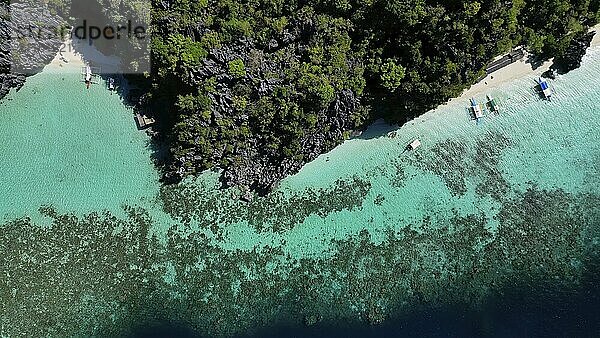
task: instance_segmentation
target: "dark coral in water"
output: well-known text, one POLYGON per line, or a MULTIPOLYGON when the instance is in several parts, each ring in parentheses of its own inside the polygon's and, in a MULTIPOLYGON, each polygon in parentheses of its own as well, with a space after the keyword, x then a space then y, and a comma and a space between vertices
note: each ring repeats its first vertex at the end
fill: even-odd
POLYGON ((443 179, 453 195, 462 195, 466 193, 467 189, 465 178, 470 175, 471 166, 469 162, 468 149, 462 140, 445 140, 434 145, 427 156, 418 161, 417 166, 425 168, 443 179))
POLYGON ((577 284, 582 274, 595 266, 600 240, 598 223, 600 196, 587 194, 575 195, 558 190, 549 191, 532 188, 505 201, 496 218, 499 223, 497 231, 487 230, 488 216, 481 214, 461 215, 456 213, 438 225, 426 220, 421 224, 395 229, 388 224, 387 238, 376 244, 368 231, 334 242, 331 252, 315 258, 293 258, 279 245, 245 251, 225 251, 207 239, 203 232, 191 232, 186 228, 171 227, 165 240, 160 240, 150 231, 153 221, 143 209, 127 208, 127 219, 120 219, 108 213, 92 213, 84 217, 58 213, 48 206, 41 211, 53 221, 50 227, 35 226, 28 218, 5 223, 0 230, 0 273, 7 277, 0 280, 3 334, 28 336, 55 335, 59 336, 82 335, 111 336, 129 334, 138 327, 160 320, 178 323, 195 331, 213 335, 227 335, 244 332, 283 321, 312 324, 322 320, 359 320, 374 324, 423 305, 459 303, 475 306, 492 295, 520 285, 535 285, 547 280, 562 284, 567 289, 577 284))
MULTIPOLYGON (((492 197, 501 206, 497 212, 466 214, 453 209, 449 212, 432 210, 419 222, 401 225, 389 218, 376 225, 386 237, 376 239, 366 230, 374 225, 366 221, 361 232, 328 243, 330 248, 318 256, 291 255, 284 239, 247 250, 226 250, 222 244, 227 241, 226 225, 240 223, 261 235, 283 236, 311 215, 322 217, 343 210, 359 213, 367 197, 374 198, 368 208, 382 208, 388 204, 387 195, 371 193, 371 183, 364 178, 354 177, 338 181, 330 187, 296 192, 278 191, 269 196, 246 203, 228 197, 236 190, 220 191, 209 184, 186 184, 164 187, 159 197, 165 210, 182 225, 172 225, 161 238, 153 232, 162 227, 142 208, 126 207, 126 218, 119 218, 108 212, 90 214, 83 217, 58 213, 50 206, 39 210, 53 222, 48 228, 34 224, 28 219, 13 220, 0 226, 0 275, 0 298, 3 334, 33 336, 63 336, 82 335, 110 336, 125 335, 156 320, 179 323, 195 332, 213 335, 232 335, 275 324, 307 324, 340 320, 376 324, 423 306, 459 303, 473 308, 494 295, 523 286, 534 287, 547 281, 571 291, 586 273, 593 273, 600 257, 600 196, 589 194, 576 195, 559 190, 543 190, 532 185, 525 192, 513 191, 498 168, 502 151, 512 143, 500 134, 486 133, 471 148, 459 141, 450 140, 436 145, 430 155, 412 160, 416 166, 439 175, 455 195, 465 194, 468 180, 475 181, 478 198, 492 197)), ((404 177, 403 163, 397 162, 400 177, 404 177)), ((378 166, 366 176, 381 175, 378 166)))
POLYGON ((415 160, 416 166, 433 173, 441 178, 454 196, 464 195, 467 191, 467 180, 474 177, 477 181, 476 192, 479 196, 490 196, 498 201, 509 191, 509 186, 498 167, 502 152, 507 148, 512 145, 512 141, 502 134, 488 131, 484 136, 473 141, 449 139, 435 144, 428 154, 415 160))
POLYGON ((346 180, 338 180, 332 187, 315 189, 308 188, 301 192, 295 192, 288 196, 282 191, 275 191, 266 197, 256 199, 248 203, 224 198, 220 192, 208 186, 194 185, 184 185, 166 186, 162 188, 160 198, 166 211, 186 225, 194 221, 200 223, 200 227, 210 227, 215 233, 221 230, 215 227, 217 223, 233 223, 246 221, 258 231, 272 231, 279 232, 289 230, 312 214, 324 217, 333 211, 350 210, 360 207, 371 186, 369 182, 356 176, 346 180))

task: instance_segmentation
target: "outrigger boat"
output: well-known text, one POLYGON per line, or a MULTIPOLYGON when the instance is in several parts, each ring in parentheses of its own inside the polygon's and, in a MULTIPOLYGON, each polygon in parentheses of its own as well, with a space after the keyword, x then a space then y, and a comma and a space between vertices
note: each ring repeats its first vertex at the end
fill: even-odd
POLYGON ((483 108, 480 104, 479 105, 475 99, 476 98, 471 98, 470 101, 471 105, 468 109, 472 119, 478 122, 485 116, 483 112, 483 108))
POLYGON ((88 89, 90 88, 90 85, 92 81, 92 73, 91 68, 90 66, 86 66, 85 73, 85 82, 88 89))
POLYGON ((495 99, 490 95, 488 95, 486 96, 487 100, 486 107, 490 112, 495 114, 499 114, 500 110, 500 107, 496 99, 495 99))
POLYGON ((83 67, 82 68, 82 80, 86 85, 89 90, 91 84, 99 84, 98 77, 101 72, 100 68, 89 66, 91 65, 87 65, 83 67))
POLYGON ((421 146, 421 143, 419 139, 415 139, 405 147, 402 153, 403 154, 406 152, 415 150, 421 146))
POLYGON ((421 146, 421 143, 419 139, 414 139, 408 146, 407 144, 406 150, 411 151, 415 150, 421 146))
POLYGON ((546 100, 551 100, 552 95, 552 91, 547 81, 541 77, 540 77, 538 81, 539 86, 542 94, 546 100))

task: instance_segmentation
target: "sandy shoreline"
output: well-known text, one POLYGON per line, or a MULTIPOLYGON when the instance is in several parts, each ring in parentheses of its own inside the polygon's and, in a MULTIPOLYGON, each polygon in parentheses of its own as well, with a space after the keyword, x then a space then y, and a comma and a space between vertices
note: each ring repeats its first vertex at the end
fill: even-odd
POLYGON ((461 96, 451 99, 449 103, 452 103, 457 100, 462 100, 481 94, 498 87, 504 84, 530 75, 539 76, 550 69, 553 62, 552 60, 546 62, 534 70, 528 60, 528 54, 526 54, 524 58, 512 64, 494 72, 485 77, 484 79, 470 87, 470 88, 463 92, 461 96))
MULTIPOLYGON (((534 70, 528 60, 528 54, 526 54, 524 58, 510 65, 500 69, 487 76, 481 81, 475 84, 463 92, 459 97, 451 99, 447 104, 453 103, 457 101, 463 101, 468 98, 488 92, 491 89, 497 88, 502 85, 527 76, 539 76, 550 69, 552 64, 552 60, 546 62, 534 70)), ((596 34, 591 43, 590 48, 600 47, 600 24, 590 29, 590 32, 595 30, 596 34)))
POLYGON ((591 47, 599 47, 600 45, 600 24, 599 24, 594 27, 590 29, 590 32, 595 31, 596 33, 591 43, 591 47))
POLYGON ((79 72, 82 66, 89 64, 102 68, 102 73, 119 73, 120 61, 118 57, 104 55, 93 46, 91 46, 83 41, 75 41, 69 38, 63 44, 55 57, 47 67, 54 69, 59 69, 72 72, 73 71, 79 72))
POLYGON ((85 65, 82 55, 76 51, 73 45, 73 41, 71 39, 67 39, 63 44, 53 60, 52 60, 48 66, 52 68, 64 68, 66 65, 68 69, 69 68, 77 66, 78 68, 85 65))

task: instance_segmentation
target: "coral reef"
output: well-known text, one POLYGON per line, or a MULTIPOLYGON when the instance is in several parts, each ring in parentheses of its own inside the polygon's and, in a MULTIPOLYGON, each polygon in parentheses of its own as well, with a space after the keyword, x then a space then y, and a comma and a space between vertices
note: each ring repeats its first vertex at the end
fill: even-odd
POLYGON ((456 214, 440 227, 425 220, 415 227, 388 228, 386 240, 379 244, 373 242, 368 231, 332 243, 334 254, 331 258, 295 259, 285 254, 281 246, 267 247, 261 250, 228 252, 210 243, 201 232, 189 232, 176 227, 170 228, 165 244, 149 232, 153 221, 141 208, 126 208, 128 218, 120 219, 108 213, 92 213, 83 217, 58 213, 48 206, 40 210, 54 222, 48 227, 35 226, 28 218, 11 221, 1 226, 0 241, 2 280, 0 285, 3 333, 13 336, 66 335, 123 335, 146 323, 166 319, 209 335, 227 335, 249 331, 286 320, 313 325, 320 321, 347 320, 377 324, 390 317, 432 304, 465 304, 473 307, 507 288, 546 282, 560 283, 566 288, 576 285, 585 272, 596 263, 600 234, 597 222, 600 196, 586 194, 574 195, 559 190, 545 191, 532 186, 525 192, 504 202, 496 217, 501 225, 495 234, 486 229, 487 215, 475 214, 463 216, 456 214))

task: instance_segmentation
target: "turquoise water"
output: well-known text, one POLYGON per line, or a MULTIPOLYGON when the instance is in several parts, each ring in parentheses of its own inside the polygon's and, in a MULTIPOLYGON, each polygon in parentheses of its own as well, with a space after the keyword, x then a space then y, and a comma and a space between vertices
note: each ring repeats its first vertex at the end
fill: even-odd
POLYGON ((548 283, 568 296, 576 293, 596 275, 600 240, 600 91, 600 49, 588 53, 581 68, 551 82, 557 92, 552 102, 541 101, 534 92, 535 78, 527 77, 489 91, 503 102, 504 111, 476 126, 468 117, 463 102, 457 101, 430 112, 399 128, 395 137, 386 136, 391 127, 377 124, 361 138, 350 140, 304 167, 301 172, 284 180, 274 194, 247 204, 236 200, 236 189, 217 191, 217 173, 208 173, 175 186, 160 187, 145 134, 136 130, 130 110, 100 85, 86 91, 76 75, 46 71, 29 79, 21 91, 11 93, 0 105, 1 145, 0 213, 5 220, 0 233, 1 270, 7 277, 2 285, 2 332, 17 335, 121 335, 160 322, 177 323, 203 334, 226 335, 251 331, 277 324, 352 323, 378 323, 394 320, 424 306, 462 305, 475 311, 515 288, 545 290, 548 283), (424 145, 413 152, 403 152, 404 146, 417 137, 424 145))
POLYGON ((40 205, 52 205, 62 211, 74 211, 80 214, 103 208, 117 211, 123 203, 137 203, 156 194, 158 176, 151 163, 147 137, 136 129, 131 110, 125 107, 117 95, 112 95, 100 85, 93 86, 87 91, 76 72, 59 73, 62 70, 49 67, 46 71, 30 78, 20 92, 12 92, 0 105, 0 124, 4 127, 0 135, 0 151, 3 159, 0 163, 0 170, 3 174, 0 183, 0 214, 6 218, 25 215, 35 216, 40 205))

